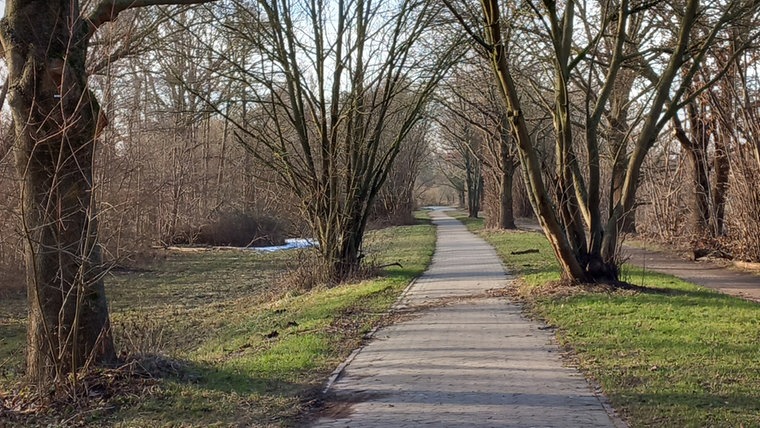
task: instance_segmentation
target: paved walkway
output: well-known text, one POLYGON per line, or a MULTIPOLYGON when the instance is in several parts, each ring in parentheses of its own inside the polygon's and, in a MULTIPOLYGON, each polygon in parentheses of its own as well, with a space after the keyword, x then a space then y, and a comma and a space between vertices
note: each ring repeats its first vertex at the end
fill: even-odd
POLYGON ((664 273, 675 276, 689 282, 720 291, 720 292, 760 303, 760 276, 747 272, 740 271, 721 266, 709 260, 690 261, 672 254, 624 245, 623 251, 628 263, 643 267, 648 270, 664 273))
POLYGON ((582 375, 563 364, 550 332, 542 330, 542 325, 522 318, 519 307, 502 298, 488 297, 490 290, 504 287, 511 278, 507 276, 493 248, 466 230, 462 224, 439 211, 431 213, 438 228, 438 243, 431 267, 405 294, 397 305, 397 309, 415 314, 410 319, 379 330, 370 343, 354 356, 329 391, 330 398, 327 410, 314 427, 411 427, 424 426, 447 427, 607 427, 624 426, 619 420, 611 418, 582 375))

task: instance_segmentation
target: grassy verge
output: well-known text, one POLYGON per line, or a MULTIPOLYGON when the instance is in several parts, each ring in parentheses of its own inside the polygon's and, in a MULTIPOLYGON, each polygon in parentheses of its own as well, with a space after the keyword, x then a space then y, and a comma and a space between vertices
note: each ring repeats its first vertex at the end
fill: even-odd
POLYGON ((466 223, 496 247, 507 267, 522 277, 521 291, 533 313, 557 329, 558 342, 575 351, 577 364, 600 384, 614 406, 633 426, 694 427, 719 426, 723 427, 760 426, 760 326, 760 306, 684 282, 676 278, 628 266, 623 268, 623 280, 653 289, 646 293, 584 291, 555 293, 537 292, 548 282, 559 278, 559 271, 547 242, 541 234, 529 232, 503 232, 483 230, 481 220, 466 223), (539 253, 512 255, 513 250, 538 249, 539 253))
MULTIPOLYGON (((421 220, 418 225, 388 228, 371 232, 366 241, 366 255, 379 264, 400 262, 404 267, 387 267, 380 277, 358 283, 302 292, 283 290, 276 285, 285 268, 294 263, 292 254, 260 254, 238 251, 207 251, 196 253, 171 253, 145 271, 115 274, 108 282, 115 333, 120 348, 129 353, 143 355, 162 377, 139 395, 123 395, 109 403, 112 409, 79 416, 76 422, 90 426, 142 427, 148 426, 291 426, 299 422, 332 370, 361 342, 364 334, 371 330, 409 282, 424 271, 431 258, 435 245, 434 226, 421 220)), ((19 367, 23 340, 23 318, 16 306, 23 307, 23 298, 16 302, 2 301, 2 314, 16 321, 0 324, 0 359, 5 355, 9 366, 19 367), (10 334, 20 334, 15 342, 5 340, 10 334)), ((16 372, 7 371, 0 384, 10 384, 16 372)))

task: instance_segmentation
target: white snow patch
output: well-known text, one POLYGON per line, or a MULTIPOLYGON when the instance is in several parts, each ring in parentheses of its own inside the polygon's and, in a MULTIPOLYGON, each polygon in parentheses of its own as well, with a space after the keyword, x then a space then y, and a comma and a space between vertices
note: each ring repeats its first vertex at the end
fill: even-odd
POLYGON ((273 252, 286 250, 299 249, 309 248, 313 247, 318 246, 318 242, 314 239, 304 238, 290 238, 285 240, 285 244, 279 246, 257 247, 248 247, 247 249, 260 252, 273 252))
POLYGON ((278 246, 256 247, 244 247, 222 246, 205 247, 177 246, 169 246, 165 248, 173 251, 186 252, 199 252, 217 250, 253 251, 268 253, 286 250, 300 249, 304 249, 318 246, 318 241, 314 239, 296 238, 292 238, 288 239, 285 239, 285 244, 278 246))

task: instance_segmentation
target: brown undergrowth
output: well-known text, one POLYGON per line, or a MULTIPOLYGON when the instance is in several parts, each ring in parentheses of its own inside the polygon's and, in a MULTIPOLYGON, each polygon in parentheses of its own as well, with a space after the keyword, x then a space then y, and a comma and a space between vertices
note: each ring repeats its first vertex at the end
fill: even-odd
POLYGON ((71 427, 84 426, 93 420, 107 415, 123 403, 140 399, 153 395, 159 387, 161 379, 166 377, 181 378, 187 374, 185 363, 161 355, 150 354, 144 355, 126 356, 117 367, 84 369, 54 385, 40 387, 20 380, 7 390, 0 393, 0 426, 60 426, 71 427))
POLYGON ((640 293, 650 293, 659 292, 658 290, 640 286, 621 281, 614 283, 581 283, 564 280, 560 280, 548 281, 539 285, 530 284, 522 278, 519 278, 514 281, 514 285, 506 289, 511 297, 523 302, 529 300, 541 298, 556 298, 569 297, 588 294, 597 294, 601 293, 611 295, 634 295, 640 293))

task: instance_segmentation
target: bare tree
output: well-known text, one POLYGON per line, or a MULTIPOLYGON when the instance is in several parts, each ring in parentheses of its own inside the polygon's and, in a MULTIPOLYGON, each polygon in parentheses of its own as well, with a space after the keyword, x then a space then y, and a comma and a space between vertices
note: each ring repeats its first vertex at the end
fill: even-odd
POLYGON ((360 263, 362 242, 371 206, 390 171, 407 138, 424 115, 427 102, 434 87, 457 56, 456 42, 439 21, 441 9, 432 2, 412 0, 377 2, 361 0, 317 1, 261 1, 256 6, 239 2, 223 20, 237 39, 255 47, 254 63, 237 70, 237 77, 246 83, 248 100, 256 106, 244 121, 233 119, 238 139, 250 149, 251 153, 278 175, 280 183, 290 188, 302 202, 303 215, 309 220, 325 264, 325 274, 329 281, 340 282, 352 274, 360 263))
POLYGON ((98 3, 89 11, 82 10, 78 1, 35 1, 7 0, 0 38, 9 72, 9 103, 12 112, 15 137, 14 148, 17 171, 22 180, 22 196, 23 226, 26 242, 27 283, 29 300, 27 371, 30 378, 40 383, 65 380, 67 374, 90 364, 109 364, 115 357, 103 280, 96 214, 94 210, 92 164, 98 135, 107 123, 95 95, 88 87, 86 64, 89 43, 96 30, 126 9, 148 5, 201 3, 206 0, 105 0, 98 3))

